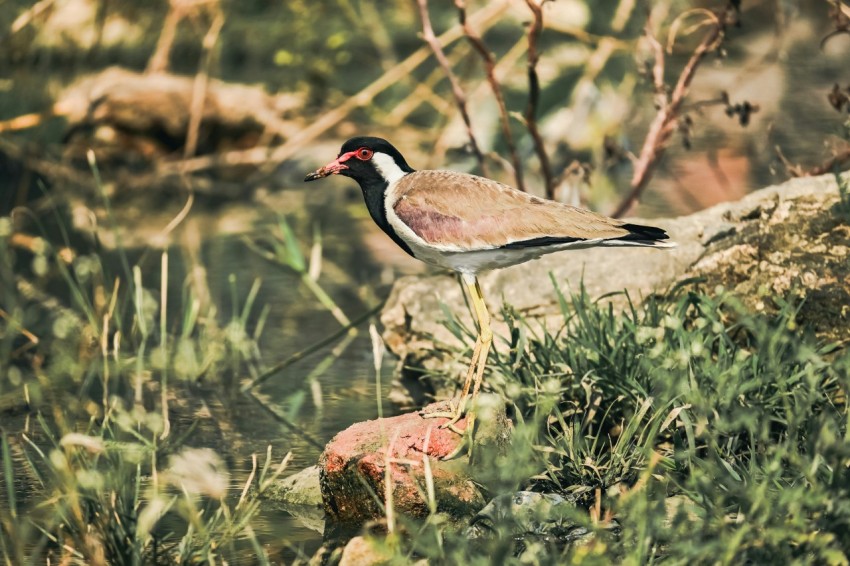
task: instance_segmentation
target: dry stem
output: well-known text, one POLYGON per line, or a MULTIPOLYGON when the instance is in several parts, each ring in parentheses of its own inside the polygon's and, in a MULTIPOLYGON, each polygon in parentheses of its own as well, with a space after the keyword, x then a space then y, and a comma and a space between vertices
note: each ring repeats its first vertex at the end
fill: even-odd
POLYGON ((509 117, 501 88, 495 76, 496 60, 467 20, 466 13, 465 0, 454 0, 459 13, 459 21, 468 40, 481 57, 484 63, 487 79, 498 105, 501 125, 509 151, 517 185, 520 190, 525 190, 523 179, 522 164, 518 155, 511 131, 509 117))
POLYGON ((710 28, 694 51, 683 69, 669 98, 665 93, 664 72, 665 54, 660 44, 647 25, 646 34, 655 52, 655 64, 653 68, 653 81, 658 95, 658 112, 650 127, 635 166, 628 194, 612 213, 612 217, 620 217, 628 213, 637 202, 647 185, 673 134, 677 129, 683 104, 689 90, 690 85, 700 64, 705 56, 717 48, 723 40, 727 20, 731 7, 726 7, 719 16, 710 12, 710 28))
MULTIPOLYGON (((348 98, 343 104, 319 117, 276 148, 260 147, 244 150, 235 150, 217 155, 196 157, 183 162, 159 164, 158 174, 173 172, 196 172, 220 166, 249 165, 263 164, 260 174, 269 174, 283 161, 303 149, 304 145, 313 140, 340 122, 355 109, 368 105, 379 94, 402 79, 420 65, 427 60, 429 52, 428 47, 422 47, 406 58, 362 90, 348 98)), ((492 23, 506 10, 508 3, 504 1, 493 1, 470 17, 476 25, 487 25, 492 23)), ((438 39, 443 44, 447 44, 464 36, 461 27, 457 25, 442 34, 438 39)))
POLYGON ((467 107, 466 96, 459 81, 455 75, 439 41, 434 32, 429 16, 427 0, 417 0, 423 31, 423 38, 428 44, 450 83, 453 95, 465 125, 472 149, 482 173, 486 175, 486 167, 482 153, 473 131, 471 121, 467 107))
POLYGON ((780 147, 776 145, 775 150, 777 157, 781 162, 785 168, 788 175, 792 177, 806 177, 823 175, 834 171, 846 163, 850 162, 850 147, 846 148, 830 157, 822 163, 807 170, 800 165, 793 164, 784 154, 780 147))
POLYGON ((539 4, 534 0, 525 0, 533 15, 534 19, 528 30, 528 50, 527 69, 529 85, 529 99, 524 117, 528 131, 533 139, 535 148, 541 167, 545 183, 546 198, 554 199, 555 184, 548 155, 537 125, 536 119, 540 93, 539 79, 536 68, 539 57, 537 49, 537 42, 543 27, 543 21, 542 6, 547 0, 540 0, 539 4))

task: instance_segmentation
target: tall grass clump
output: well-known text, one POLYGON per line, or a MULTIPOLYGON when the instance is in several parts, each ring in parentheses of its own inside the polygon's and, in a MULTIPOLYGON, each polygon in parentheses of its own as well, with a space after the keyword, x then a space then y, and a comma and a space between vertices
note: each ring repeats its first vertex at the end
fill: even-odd
POLYGON ((215 305, 205 304, 191 282, 183 284, 181 296, 169 296, 169 253, 145 254, 133 264, 122 248, 118 270, 113 273, 103 251, 72 248, 67 236, 54 243, 36 218, 43 235, 34 237, 13 229, 9 218, 0 218, 0 401, 2 460, 0 471, 0 558, 4 564, 190 564, 231 562, 244 555, 256 556, 257 563, 268 563, 268 556, 251 526, 259 507, 259 495, 282 473, 288 460, 275 461, 270 452, 244 477, 232 477, 222 455, 207 447, 197 426, 197 384, 203 380, 234 391, 238 375, 257 373, 259 358, 257 339, 265 314, 253 315, 258 282, 242 301, 234 293, 231 319, 220 325, 215 305))
POLYGON ((850 356, 839 344, 825 344, 796 322, 800 305, 775 298, 775 309, 751 313, 733 296, 718 288, 712 294, 691 283, 664 297, 651 297, 637 307, 626 295, 591 301, 584 289, 570 296, 560 295, 561 325, 530 323, 508 306, 502 310, 511 332, 494 354, 494 369, 487 383, 503 394, 517 422, 512 450, 487 473, 509 480, 492 484, 555 494, 574 504, 572 510, 555 518, 538 508, 545 530, 531 529, 513 512, 506 513, 491 526, 494 537, 469 541, 469 531, 453 535, 429 523, 417 527, 432 544, 413 544, 404 550, 408 559, 421 555, 445 563, 483 563, 494 557, 512 564, 708 563, 847 564, 850 553, 850 455, 846 393, 850 384, 850 356), (519 481, 513 471, 531 464, 534 470, 519 481))

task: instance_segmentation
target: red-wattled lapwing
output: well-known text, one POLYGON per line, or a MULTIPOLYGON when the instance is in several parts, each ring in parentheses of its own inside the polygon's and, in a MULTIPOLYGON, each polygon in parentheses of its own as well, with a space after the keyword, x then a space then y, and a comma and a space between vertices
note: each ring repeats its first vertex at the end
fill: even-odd
MULTIPOLYGON (((436 170, 417 171, 410 167, 399 151, 384 139, 373 137, 355 137, 345 142, 335 160, 307 176, 304 181, 311 181, 335 174, 351 177, 359 184, 372 219, 408 254, 427 263, 459 272, 469 290, 478 322, 478 336, 459 399, 451 412, 425 415, 430 417, 441 416, 452 419, 443 426, 462 433, 452 426, 465 414, 471 386, 473 402, 479 391, 492 339, 489 316, 477 278, 479 273, 525 262, 556 251, 601 246, 629 246, 672 247, 664 230, 654 227, 628 223, 565 204, 530 195, 493 180, 459 172, 436 170)), ((470 412, 466 430, 472 433, 475 416, 470 412)))

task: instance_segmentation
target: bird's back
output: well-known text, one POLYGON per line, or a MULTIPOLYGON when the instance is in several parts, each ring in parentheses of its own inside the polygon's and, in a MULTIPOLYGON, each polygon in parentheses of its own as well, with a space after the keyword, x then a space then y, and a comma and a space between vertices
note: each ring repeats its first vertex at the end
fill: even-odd
POLYGON ((386 204, 417 235, 429 244, 464 251, 541 246, 584 241, 614 241, 621 239, 635 243, 640 240, 653 241, 667 239, 663 230, 629 224, 569 205, 533 196, 496 181, 470 174, 437 170, 422 170, 405 175, 388 189, 386 204))

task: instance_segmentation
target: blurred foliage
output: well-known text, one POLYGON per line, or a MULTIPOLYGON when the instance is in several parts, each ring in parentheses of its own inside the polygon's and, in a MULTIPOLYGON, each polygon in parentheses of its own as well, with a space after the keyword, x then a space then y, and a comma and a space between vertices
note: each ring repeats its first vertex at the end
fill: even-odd
POLYGON ((0 218, 0 274, 4 283, 2 290, 0 409, 3 415, 3 483, 8 496, 0 507, 0 549, 7 563, 23 564, 50 561, 91 564, 206 563, 245 552, 245 542, 253 542, 252 552, 261 549, 249 525, 259 506, 257 495, 281 472, 268 456, 262 470, 248 479, 261 481, 251 495, 229 501, 230 477, 220 456, 209 450, 189 447, 196 423, 189 426, 174 421, 190 405, 186 387, 203 378, 227 388, 244 369, 257 366, 256 335, 247 331, 247 318, 253 308, 251 294, 225 327, 218 326, 213 308, 201 304, 193 290, 186 288, 183 313, 170 314, 167 290, 168 255, 162 254, 161 290, 151 289, 148 277, 136 264, 129 279, 111 274, 98 254, 77 256, 69 265, 55 246, 42 239, 33 263, 43 257, 44 269, 36 269, 36 280, 48 281, 51 275, 64 282, 71 304, 67 308, 13 271, 19 252, 12 250, 8 218, 0 218))
MULTIPOLYGON (((446 78, 420 37, 421 25, 413 2, 362 0, 211 2, 173 2, 173 9, 182 15, 170 53, 170 68, 181 75, 198 73, 203 41, 215 7, 226 18, 212 58, 211 75, 229 81, 261 83, 272 92, 297 95, 301 105, 292 118, 301 128, 350 101, 352 97, 402 64, 401 78, 341 115, 325 134, 339 140, 361 131, 392 138, 419 168, 447 166, 476 171, 446 78), (421 61, 407 67, 405 61, 416 52, 425 53, 421 61)), ((722 48, 701 62, 665 161, 653 171, 657 180, 642 202, 644 214, 692 210, 742 195, 747 190, 809 169, 846 149, 846 132, 834 92, 843 93, 847 34, 830 32, 843 25, 828 1, 761 1, 741 2, 737 24, 726 27, 722 48), (776 147, 785 152, 787 163, 777 156, 776 147)), ((610 209, 630 182, 630 153, 639 153, 658 102, 651 74, 656 60, 643 33, 647 26, 666 50, 665 88, 671 89, 700 39, 702 26, 692 25, 708 10, 721 10, 726 1, 655 0, 645 10, 633 2, 561 0, 544 4, 544 30, 539 39, 541 96, 536 111, 554 175, 562 178, 558 198, 585 202, 598 209, 610 209), (583 176, 572 176, 579 163, 583 176)), ((56 0, 36 4, 10 0, 0 16, 0 30, 10 30, 18 18, 27 22, 1 36, 0 72, 7 77, 0 85, 0 119, 46 110, 63 87, 81 75, 114 64, 142 71, 154 52, 169 11, 167 2, 146 3, 56 0)), ((521 1, 500 12, 497 3, 468 2, 468 19, 492 9, 495 15, 472 25, 497 62, 497 76, 510 116, 510 129, 530 178, 527 184, 539 191, 543 184, 535 150, 522 118, 528 103, 526 26, 531 14, 521 1)), ((443 46, 469 101, 473 129, 487 156, 491 175, 514 182, 506 156, 510 154, 479 54, 460 32, 443 46)), ((429 7, 437 34, 457 29, 457 10, 453 2, 431 2, 429 7)), ((29 135, 51 145, 60 142, 62 134, 52 121, 29 135)))

